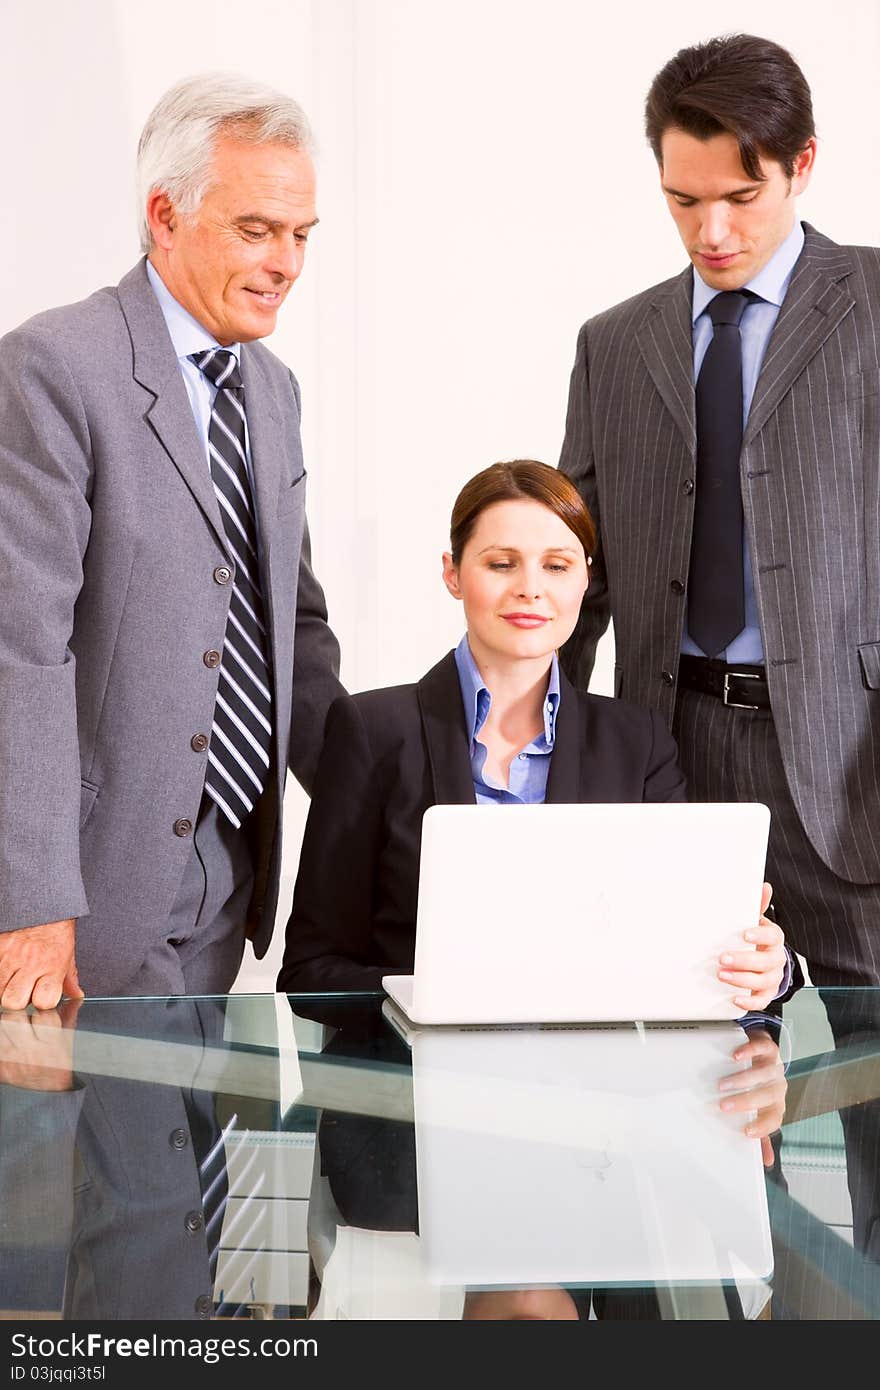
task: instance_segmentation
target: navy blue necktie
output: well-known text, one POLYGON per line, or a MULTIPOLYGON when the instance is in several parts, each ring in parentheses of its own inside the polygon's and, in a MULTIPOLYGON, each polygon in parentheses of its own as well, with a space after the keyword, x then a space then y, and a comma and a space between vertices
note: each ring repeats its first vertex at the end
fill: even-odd
POLYGON ((731 291, 719 293, 706 308, 714 326, 714 336, 704 356, 696 387, 697 466, 694 521, 689 574, 687 621, 688 633, 709 658, 716 656, 742 631, 745 624, 743 577, 743 515, 739 468, 743 429, 743 389, 740 321, 748 303, 758 297, 747 291, 731 291))

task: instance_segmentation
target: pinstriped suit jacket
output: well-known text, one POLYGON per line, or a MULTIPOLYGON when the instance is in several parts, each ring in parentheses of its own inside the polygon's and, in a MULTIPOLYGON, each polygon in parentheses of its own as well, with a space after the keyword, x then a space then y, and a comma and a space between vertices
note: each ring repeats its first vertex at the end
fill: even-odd
MULTIPOLYGON (((880 249, 838 246, 805 223, 806 240, 765 354, 743 438, 741 484, 773 713, 790 790, 807 834, 822 860, 839 876, 859 884, 880 879, 880 249)), ((597 521, 600 542, 578 627, 563 656, 573 683, 587 686, 598 640, 612 618, 616 643, 615 694, 660 710, 671 723, 691 544, 696 459, 691 308, 692 270, 683 273, 587 321, 579 333, 560 468, 574 480, 597 521)))

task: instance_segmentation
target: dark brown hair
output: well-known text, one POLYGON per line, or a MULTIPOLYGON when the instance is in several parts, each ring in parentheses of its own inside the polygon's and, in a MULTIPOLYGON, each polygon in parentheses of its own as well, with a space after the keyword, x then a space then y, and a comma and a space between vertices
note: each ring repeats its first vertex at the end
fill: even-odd
POLYGON ((743 33, 719 37, 680 50, 653 79, 645 105, 645 132, 656 159, 661 164, 661 139, 666 130, 673 126, 702 141, 727 131, 737 140, 743 167, 750 180, 761 180, 760 156, 779 162, 788 177, 794 173, 795 160, 815 132, 810 90, 802 71, 788 51, 768 40, 743 33))
POLYGON ((453 562, 456 566, 482 512, 498 502, 525 498, 536 501, 547 507, 566 524, 582 545, 587 558, 591 557, 596 541, 595 527, 589 511, 572 482, 555 468, 533 460, 515 460, 495 463, 470 479, 461 490, 454 504, 450 528, 450 545, 453 562))

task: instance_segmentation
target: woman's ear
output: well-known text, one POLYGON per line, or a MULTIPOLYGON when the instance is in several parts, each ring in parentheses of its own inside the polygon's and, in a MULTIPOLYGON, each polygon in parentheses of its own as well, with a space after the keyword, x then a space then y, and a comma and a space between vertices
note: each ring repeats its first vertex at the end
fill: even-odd
POLYGON ((445 552, 442 557, 442 577, 449 593, 455 598, 460 600, 462 596, 459 585, 457 566, 453 564, 453 558, 451 552, 445 552))

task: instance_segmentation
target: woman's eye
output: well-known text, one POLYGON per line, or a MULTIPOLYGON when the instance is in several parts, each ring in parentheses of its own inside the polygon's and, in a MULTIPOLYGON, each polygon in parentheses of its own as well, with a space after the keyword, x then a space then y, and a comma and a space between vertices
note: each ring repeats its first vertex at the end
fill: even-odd
POLYGON ((566 573, 568 569, 567 565, 559 563, 549 563, 546 567, 551 573, 566 573))
POLYGON ((505 571, 513 568, 509 561, 493 561, 489 563, 489 569, 497 571, 505 571))

